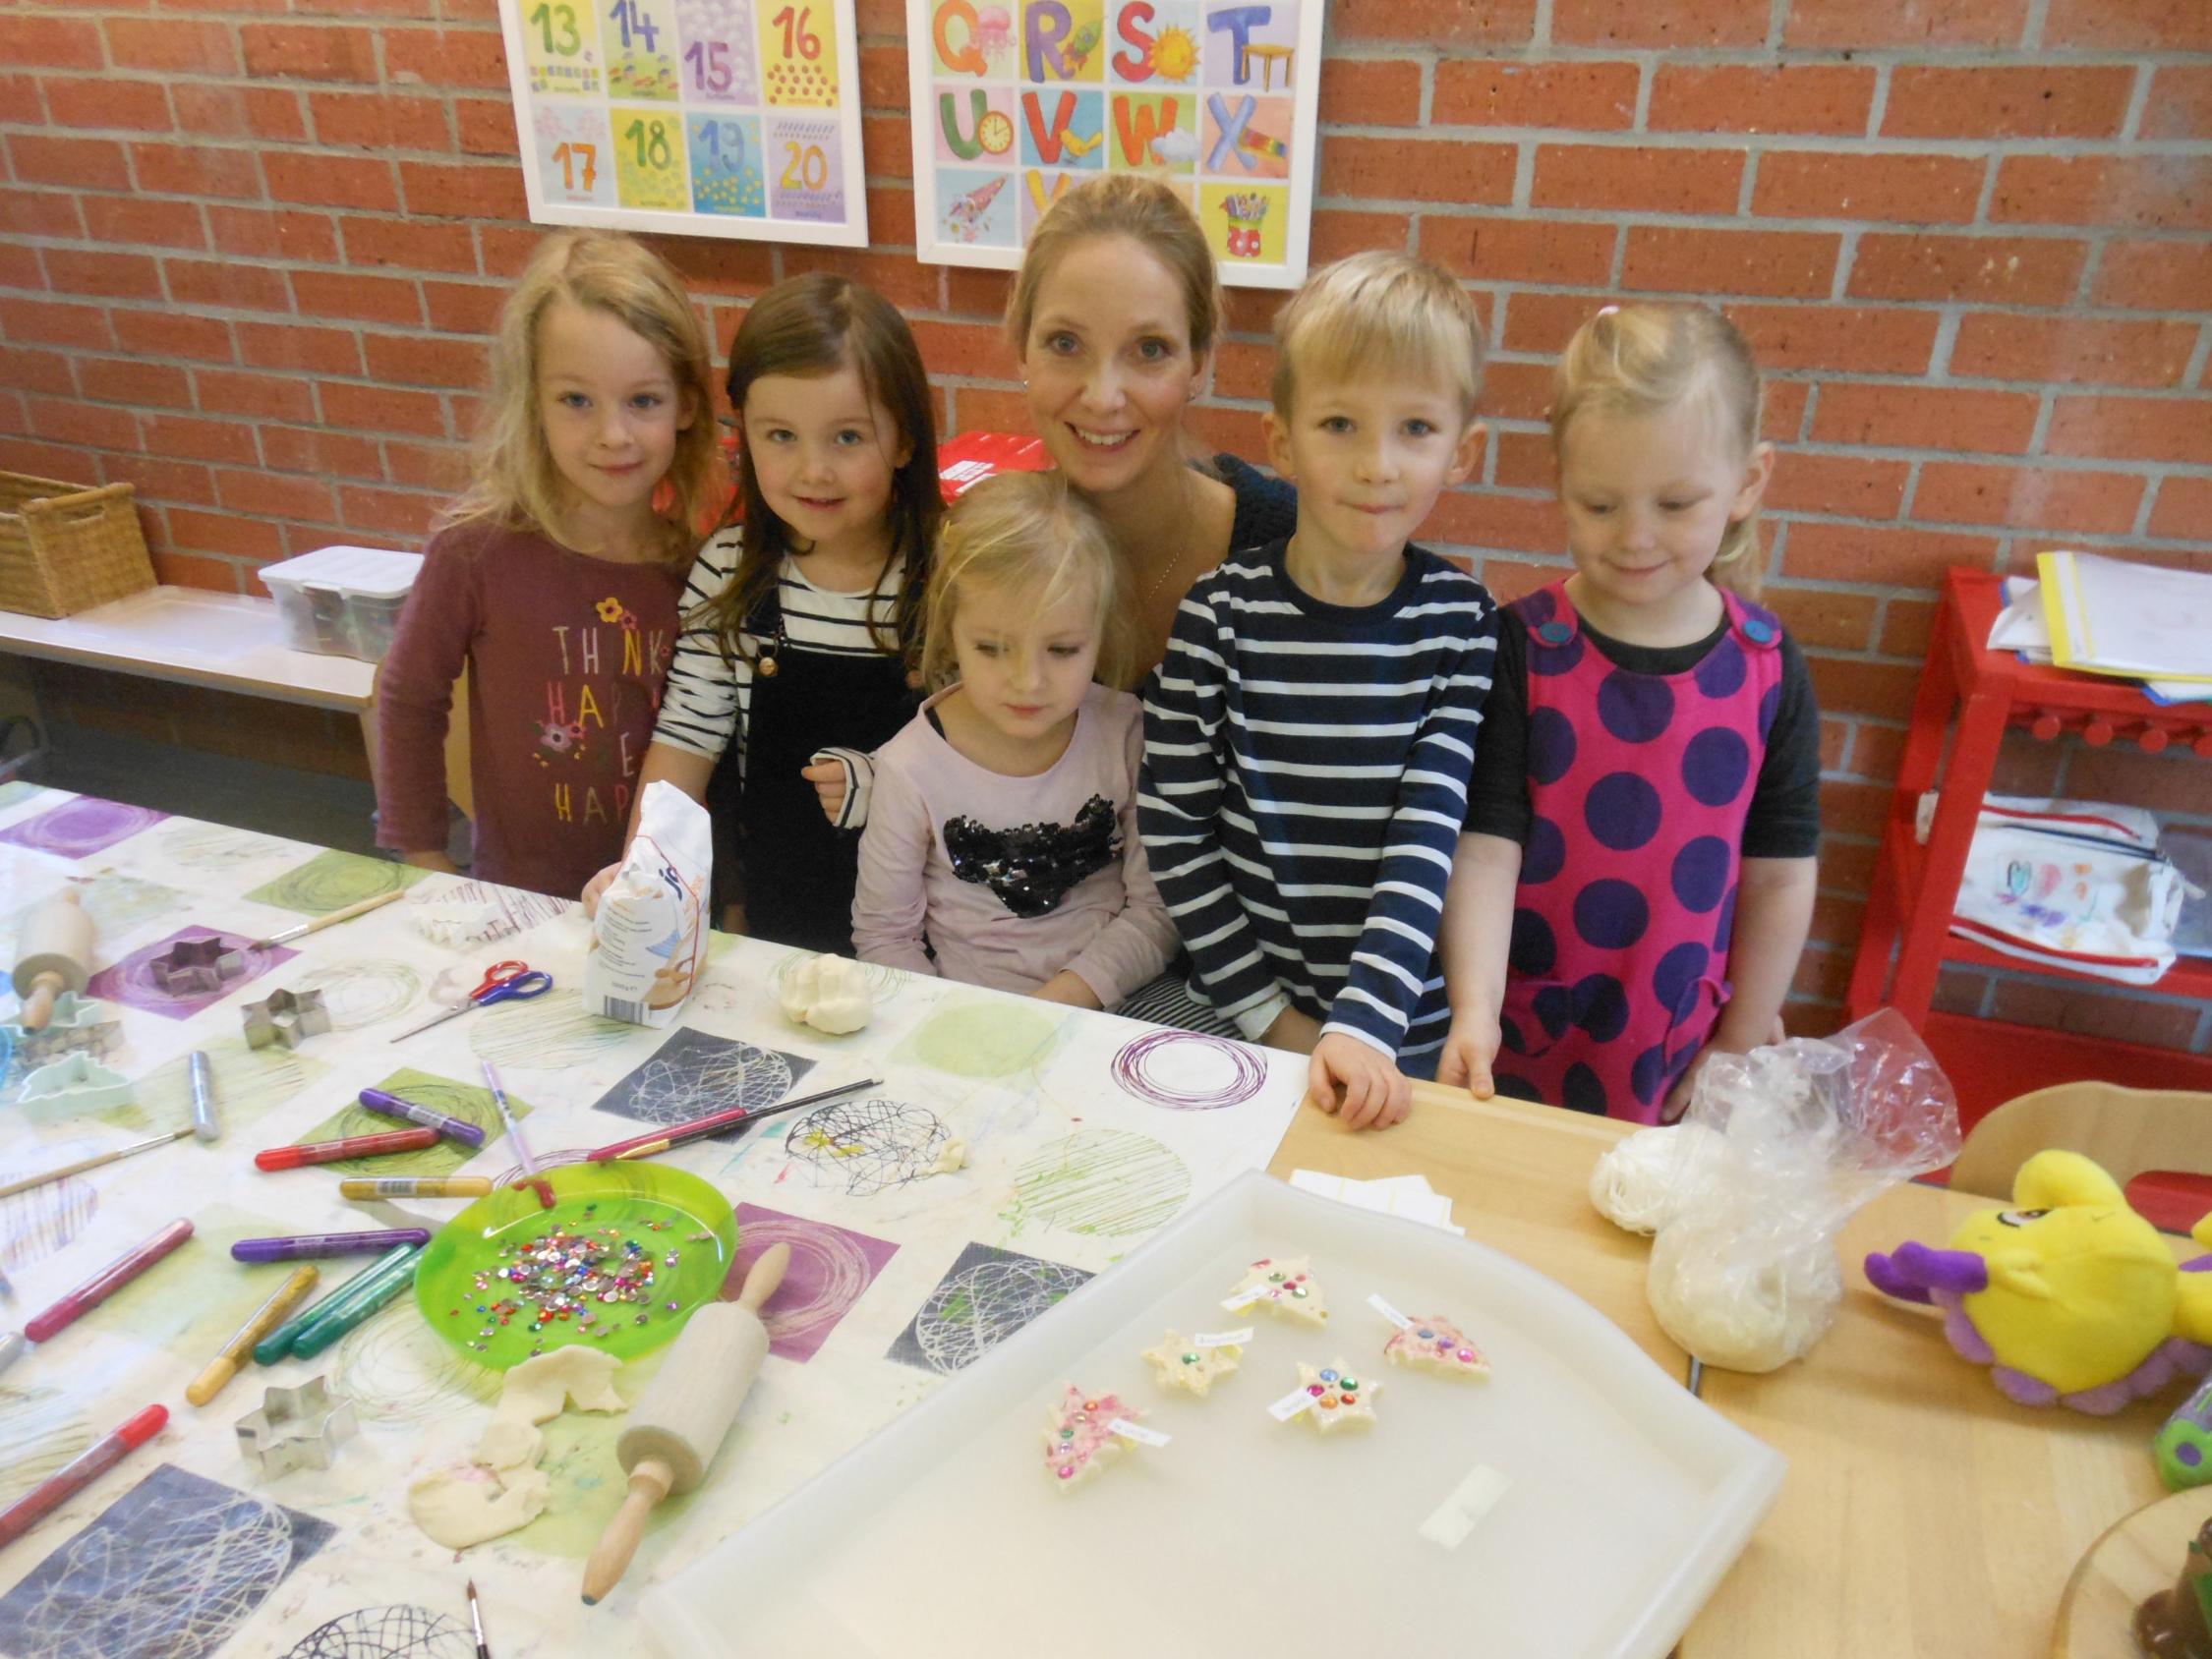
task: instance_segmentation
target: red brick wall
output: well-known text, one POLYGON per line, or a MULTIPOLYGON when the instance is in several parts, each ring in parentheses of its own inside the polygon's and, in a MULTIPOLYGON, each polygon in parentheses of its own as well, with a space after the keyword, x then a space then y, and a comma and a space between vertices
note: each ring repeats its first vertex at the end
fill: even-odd
MULTIPOLYGON (((1335 0, 1324 73, 1315 258, 1377 245, 1411 248, 1455 267, 1485 300, 1499 351, 1488 399, 1495 436, 1480 485, 1446 499, 1431 530, 1508 595, 1558 563, 1542 420, 1547 357, 1601 297, 1631 290, 1723 300, 1774 375, 1769 433, 1785 446, 1772 499, 1772 596, 1812 656, 1824 706, 1830 837, 1816 940, 1798 986, 1814 1018, 1839 996, 1939 574, 1949 564, 2011 570, 2061 543, 2204 566, 2212 509, 2212 8, 2203 0, 1335 0)), ((456 479, 491 315, 531 246, 493 0, 40 0, 0 6, 0 465, 136 483, 165 579, 249 588, 257 564, 337 540, 407 543, 456 479)), ((914 262, 902 4, 859 0, 872 252, 859 255, 709 240, 665 243, 728 340, 745 299, 785 273, 835 264, 874 282, 914 317, 953 428, 1021 426, 1022 408, 995 322, 1005 279, 914 262)), ((2205 814, 2212 788, 2184 757, 2029 746, 2020 780, 2205 814)), ((1244 292, 1196 427, 1205 438, 1255 456, 1272 297, 1244 292)), ((1973 982, 1946 994, 2065 1021, 2121 1019, 2154 1041, 2212 1047, 2212 1013, 2139 998, 2116 1015, 2092 999, 1973 982)))

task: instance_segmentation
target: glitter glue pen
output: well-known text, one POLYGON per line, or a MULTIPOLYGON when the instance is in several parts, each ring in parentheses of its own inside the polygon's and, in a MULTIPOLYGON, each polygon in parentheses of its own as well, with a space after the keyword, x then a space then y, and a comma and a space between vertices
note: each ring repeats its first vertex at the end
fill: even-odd
POLYGON ((293 1339, 291 1352, 297 1358, 308 1359, 329 1346, 366 1322, 411 1287, 423 1252, 417 1247, 402 1261, 379 1271, 385 1276, 343 1306, 312 1319, 293 1339))
POLYGON ((338 1193, 344 1199, 451 1198, 474 1198, 487 1196, 493 1192, 495 1184, 490 1176, 348 1177, 339 1182, 338 1193))
POLYGON ((204 1406, 215 1397, 247 1362, 254 1344, 276 1327, 319 1282, 320 1270, 311 1264, 299 1267, 253 1314, 186 1390, 186 1399, 196 1406, 204 1406))
POLYGON ((397 1246, 310 1306, 292 1314, 252 1345, 252 1354, 258 1365, 273 1365, 289 1353, 294 1338, 310 1324, 341 1308, 353 1298, 367 1291, 380 1275, 388 1273, 416 1253, 416 1246, 397 1246))
POLYGON ((335 1140, 270 1148, 257 1154, 254 1163, 262 1171, 274 1172, 361 1157, 369 1157, 427 1148, 437 1143, 437 1130, 426 1127, 413 1128, 340 1138, 335 1140))
POLYGON ((189 1058, 189 1071, 192 1099, 193 1133, 202 1143, 212 1143, 218 1139, 220 1131, 217 1116, 210 1064, 204 1052, 195 1051, 189 1058))
POLYGON ((192 1221, 181 1218, 164 1227, 129 1252, 69 1292, 26 1324, 23 1332, 31 1342, 43 1344, 190 1239, 194 1230, 192 1221))
POLYGON ((358 1099, 363 1107, 382 1115, 430 1127, 447 1137, 473 1148, 481 1148, 486 1138, 486 1130, 476 1123, 406 1099, 383 1090, 372 1087, 361 1090, 358 1099))
POLYGON ((431 1230, 420 1227, 342 1232, 256 1237, 237 1240, 230 1248, 234 1261, 259 1264, 313 1258, 384 1252, 396 1245, 420 1245, 429 1243, 431 1230))
POLYGON ((115 1465, 132 1451, 153 1438, 168 1421, 167 1408, 155 1403, 139 1413, 0 1514, 0 1549, 19 1538, 44 1516, 115 1465))
POLYGON ((0 1373, 3 1373, 28 1351, 29 1344, 20 1332, 12 1332, 0 1337, 0 1373))

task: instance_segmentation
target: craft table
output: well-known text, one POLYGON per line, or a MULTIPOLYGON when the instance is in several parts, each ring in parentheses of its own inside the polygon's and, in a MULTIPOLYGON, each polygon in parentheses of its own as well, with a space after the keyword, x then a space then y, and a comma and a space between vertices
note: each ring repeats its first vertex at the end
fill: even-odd
MULTIPOLYGON (((2106 1528, 2162 1495, 2147 1447, 2180 1389, 2105 1419, 2015 1405, 1946 1344, 1933 1311, 1893 1303, 1871 1290, 1860 1265, 1866 1253, 1911 1239, 1942 1245, 1962 1217, 1990 1201, 1909 1184, 1886 1193, 1851 1220, 1840 1240, 1847 1291, 1839 1319, 1807 1358, 1764 1377, 1707 1368, 1700 1397, 1790 1459, 1780 1496, 1751 1544, 1681 1642, 1681 1659, 1864 1659, 1873 1655, 2032 1656, 2048 1652, 2061 1594, 2075 1564, 2106 1528)), ((1419 1084, 1413 1118, 1382 1134, 1355 1134, 1313 1110, 1299 1112, 1269 1167, 1280 1177, 1301 1167, 1366 1179, 1417 1172, 1455 1200, 1454 1221, 1478 1239, 1550 1275, 1613 1320, 1666 1370, 1687 1378, 1688 1358, 1660 1330, 1643 1292, 1649 1242, 1602 1220, 1586 1197, 1591 1167, 1629 1125, 1515 1101, 1475 1102, 1462 1092, 1419 1084)), ((2178 1259, 2197 1254, 2186 1239, 2173 1239, 2178 1259)))
MULTIPOLYGON (((74 883, 100 931, 96 995, 122 1026, 108 1062, 133 1079, 133 1103, 96 1111, 20 1101, 21 1062, 0 1077, 0 1180, 65 1165, 189 1121, 188 1054, 210 1055, 223 1133, 212 1147, 188 1139, 0 1201, 0 1262, 16 1285, 0 1326, 11 1330, 177 1216, 198 1231, 148 1273, 0 1374, 0 1502, 11 1501, 152 1402, 172 1412, 164 1431, 0 1553, 0 1653, 58 1659, 467 1658, 464 1579, 475 1578, 497 1659, 639 1652, 636 1599, 1195 1201, 1266 1160, 1304 1090, 1304 1058, 875 969, 876 1019, 864 1033, 833 1039, 786 1021, 775 992, 796 952, 719 935, 679 1030, 660 1032, 586 1016, 577 998, 587 930, 573 905, 15 782, 0 788, 0 959, 10 963, 21 911, 74 883), (741 1262, 777 1240, 793 1245, 793 1271, 768 1312, 773 1353, 704 1486, 660 1507, 626 1578, 596 1610, 580 1605, 582 1563, 624 1492, 612 1447, 622 1416, 570 1412, 544 1425, 553 1505, 527 1527, 455 1556, 415 1529, 404 1501, 412 1477, 464 1461, 488 1422, 497 1377, 445 1344, 407 1296, 315 1359, 248 1369, 204 1409, 186 1404, 184 1387, 288 1270, 234 1264, 227 1247, 239 1237, 441 1224, 461 1201, 344 1202, 337 1175, 451 1173, 462 1149, 406 1154, 371 1167, 257 1173, 257 1149, 392 1126, 351 1105, 366 1084, 395 1088, 489 1128, 467 1171, 512 1178, 515 1161, 480 1081, 480 1059, 498 1063, 530 1146, 549 1165, 658 1123, 875 1075, 884 1088, 663 1158, 708 1179, 737 1207, 741 1262), (354 1403, 361 1425, 329 1466, 267 1477, 245 1460, 233 1430, 274 1385, 319 1378, 354 1403), (219 930, 240 945, 401 883, 408 897, 277 950, 245 949, 245 975, 207 999, 159 996, 147 963, 173 940, 219 930), (321 990, 336 1029, 287 1048, 247 1049, 239 1009, 279 990, 321 990), (546 998, 482 1008, 402 1043, 390 1041, 508 957, 555 976, 546 998), (432 943, 462 901, 495 906, 523 931, 474 945, 432 943), (960 1169, 934 1172, 955 1137, 967 1149, 960 1169)), ((648 1353, 616 1373, 616 1391, 634 1401, 662 1356, 648 1353)), ((327 1285, 356 1265, 324 1263, 327 1285)))

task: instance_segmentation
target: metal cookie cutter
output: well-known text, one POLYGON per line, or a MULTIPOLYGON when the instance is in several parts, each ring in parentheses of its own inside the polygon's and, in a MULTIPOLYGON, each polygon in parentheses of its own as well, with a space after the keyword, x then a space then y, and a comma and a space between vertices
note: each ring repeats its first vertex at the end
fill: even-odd
POLYGON ((262 1407, 236 1422, 236 1430, 243 1456, 259 1464, 264 1477, 275 1478, 299 1468, 326 1469, 331 1465, 340 1445, 358 1429, 354 1404, 348 1398, 330 1396, 325 1379, 317 1377, 296 1388, 268 1387, 262 1407))
POLYGON ((96 1058, 104 1057, 122 1044, 121 1022, 110 1016, 106 1002, 64 991, 55 998, 50 1017, 44 1029, 29 1032, 14 1022, 4 1026, 5 1034, 12 1040, 16 1052, 29 1063, 39 1063, 73 1052, 84 1052, 96 1058))
POLYGON ((147 967, 156 986, 170 996, 189 996, 220 991, 223 982, 244 972, 243 952, 216 936, 179 941, 170 950, 150 959, 147 967))
POLYGON ((133 1100, 133 1086, 125 1074, 99 1063, 90 1055, 80 1050, 28 1073, 17 1098, 27 1108, 42 1104, 64 1107, 77 1112, 96 1112, 128 1104, 133 1100))
POLYGON ((308 1036, 330 1032, 333 1018, 325 1006, 320 989, 298 992, 278 991, 265 1000, 242 1004, 244 1036, 250 1048, 258 1049, 276 1044, 293 1050, 308 1036))

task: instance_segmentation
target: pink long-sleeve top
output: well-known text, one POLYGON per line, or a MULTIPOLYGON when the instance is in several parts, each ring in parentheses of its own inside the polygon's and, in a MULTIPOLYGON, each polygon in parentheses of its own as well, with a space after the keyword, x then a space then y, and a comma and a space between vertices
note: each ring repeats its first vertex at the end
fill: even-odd
POLYGON ((852 935, 861 959, 1011 992, 1030 993, 1061 970, 1075 971, 1109 1009, 1163 969, 1176 943, 1175 929, 1150 876, 1135 822, 1136 779, 1142 756, 1142 707, 1128 693, 1093 685, 1081 706, 1068 749, 1048 772, 1034 776, 1008 776, 985 770, 959 753, 928 721, 941 693, 877 755, 874 796, 860 850, 852 935))
POLYGON ((682 570, 593 558, 533 533, 471 525, 445 530, 433 539, 378 676, 378 844, 409 852, 445 847, 448 812, 443 748, 457 675, 469 667, 468 713, 475 818, 475 875, 488 881, 572 898, 601 868, 619 858, 637 773, 652 735, 674 639, 682 570))

